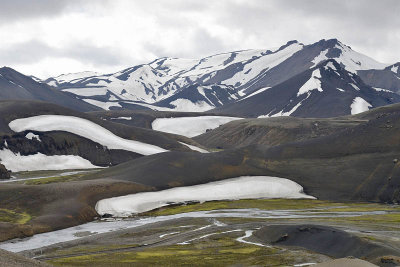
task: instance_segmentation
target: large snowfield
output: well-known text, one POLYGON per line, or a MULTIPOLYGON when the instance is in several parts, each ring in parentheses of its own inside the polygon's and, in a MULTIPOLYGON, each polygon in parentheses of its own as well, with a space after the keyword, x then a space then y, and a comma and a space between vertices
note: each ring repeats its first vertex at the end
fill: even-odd
POLYGON ((110 149, 119 149, 133 152, 144 155, 149 155, 168 151, 157 146, 136 141, 122 138, 114 134, 108 130, 97 124, 88 120, 79 117, 58 115, 41 115, 32 117, 17 119, 9 123, 9 127, 15 132, 19 132, 27 130, 31 130, 43 132, 54 131, 63 131, 72 133, 91 140, 104 146, 110 149))
POLYGON ((167 118, 158 118, 152 122, 152 128, 155 130, 170 133, 182 135, 188 137, 193 137, 205 133, 209 129, 213 129, 218 127, 223 124, 227 123, 231 121, 241 119, 237 117, 213 116, 199 116, 197 117, 189 117, 167 118))
POLYGON ((1 163, 9 170, 13 172, 26 171, 49 170, 77 169, 81 169, 100 168, 94 165, 89 161, 79 156, 71 155, 56 155, 50 156, 39 153, 32 155, 23 156, 18 153, 14 153, 8 149, 0 150, 0 155, 1 163))
POLYGON ((198 185, 172 188, 156 192, 148 192, 140 193, 100 200, 96 205, 96 210, 100 215, 109 214, 120 217, 128 216, 166 206, 172 203, 183 203, 193 201, 206 202, 204 201, 223 200, 254 199, 263 198, 307 198, 314 199, 314 197, 304 194, 302 186, 290 180, 283 178, 264 176, 244 176, 240 177, 198 185))

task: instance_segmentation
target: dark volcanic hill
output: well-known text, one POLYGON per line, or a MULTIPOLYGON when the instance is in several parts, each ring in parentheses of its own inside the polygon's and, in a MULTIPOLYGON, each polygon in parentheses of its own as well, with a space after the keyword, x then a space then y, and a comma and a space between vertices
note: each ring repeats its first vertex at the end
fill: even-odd
POLYGON ((371 108, 399 102, 400 96, 392 92, 375 90, 371 87, 366 85, 357 75, 347 71, 337 62, 333 59, 330 59, 309 70, 307 70, 273 87, 234 103, 228 104, 214 110, 215 112, 219 112, 231 114, 238 116, 256 117, 261 116, 269 117, 282 116, 309 117, 332 117, 359 113, 367 110, 371 108))
POLYGON ((9 99, 16 100, 38 100, 52 103, 78 111, 89 111, 98 110, 98 107, 89 104, 83 101, 52 88, 46 84, 38 82, 28 76, 26 76, 8 67, 0 68, 0 100, 5 100, 9 99))
POLYGON ((246 175, 267 175, 288 178, 302 185, 306 193, 321 199, 346 201, 354 200, 386 202, 400 202, 400 117, 398 113, 383 115, 360 124, 326 136, 269 147, 255 145, 208 154, 174 152, 159 154, 137 159, 97 173, 96 177, 109 178, 131 181, 161 189, 179 185, 190 185, 246 175))
POLYGON ((332 118, 305 118, 285 116, 270 118, 244 119, 230 122, 193 138, 199 143, 210 148, 230 148, 241 147, 256 144, 260 144, 270 146, 316 138, 322 136, 327 136, 336 133, 345 129, 357 126, 370 120, 390 115, 396 114, 400 117, 400 103, 379 107, 359 114, 332 118))
POLYGON ((284 116, 283 117, 248 119, 244 119, 227 123, 217 128, 195 137, 192 139, 205 146, 211 148, 223 149, 241 147, 256 144, 260 144, 269 146, 273 146, 291 142, 300 141, 329 135, 347 128, 356 126, 367 121, 362 119, 332 118, 304 118, 284 116))

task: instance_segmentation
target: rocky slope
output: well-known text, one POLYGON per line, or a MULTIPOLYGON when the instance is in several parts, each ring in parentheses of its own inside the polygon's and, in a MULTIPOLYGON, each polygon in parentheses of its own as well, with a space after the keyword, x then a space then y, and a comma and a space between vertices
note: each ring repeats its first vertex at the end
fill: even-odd
POLYGON ((98 110, 99 108, 60 91, 52 88, 46 84, 41 83, 10 68, 4 67, 0 69, 0 100, 38 100, 52 103, 75 110, 84 112, 98 110))

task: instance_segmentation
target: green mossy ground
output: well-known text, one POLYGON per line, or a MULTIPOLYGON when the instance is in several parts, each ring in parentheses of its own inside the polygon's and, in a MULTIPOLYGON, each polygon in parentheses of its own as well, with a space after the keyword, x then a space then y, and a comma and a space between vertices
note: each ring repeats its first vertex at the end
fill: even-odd
MULTIPOLYGON (((23 172, 19 172, 14 175, 20 179, 28 178, 32 178, 45 176, 44 178, 40 178, 36 179, 19 181, 17 180, 14 182, 29 185, 40 185, 53 183, 64 182, 83 180, 82 178, 90 173, 93 173, 101 170, 98 169, 91 170, 86 170, 83 172, 73 174, 69 175, 62 175, 60 174, 65 173, 69 170, 57 171, 45 171, 23 172)), ((70 170, 71 172, 78 171, 82 171, 80 170, 70 170)))
POLYGON ((40 185, 53 183, 64 182, 76 181, 81 180, 79 179, 87 174, 85 173, 81 173, 79 174, 69 175, 63 176, 59 176, 49 177, 31 180, 21 181, 21 183, 28 185, 40 185))
POLYGON ((162 246, 154 248, 150 248, 143 251, 122 252, 110 253, 103 253, 65 258, 48 261, 55 266, 228 266, 236 264, 247 266, 255 265, 266 266, 274 266, 291 265, 309 260, 312 255, 304 255, 274 248, 263 247, 240 243, 231 237, 214 237, 209 240, 186 245, 180 245, 162 246))
POLYGON ((20 212, 8 209, 6 209, 0 208, 0 222, 4 222, 20 224, 24 224, 30 221, 31 217, 32 216, 25 212, 20 212))

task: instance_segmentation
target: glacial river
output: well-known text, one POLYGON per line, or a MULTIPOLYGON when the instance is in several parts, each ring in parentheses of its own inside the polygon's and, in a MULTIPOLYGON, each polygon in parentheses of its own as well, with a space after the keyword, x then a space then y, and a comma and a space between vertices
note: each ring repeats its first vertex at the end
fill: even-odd
POLYGON ((276 219, 293 219, 310 218, 333 217, 351 217, 367 215, 379 215, 387 213, 386 211, 358 212, 329 212, 322 210, 271 210, 249 209, 228 209, 226 210, 200 211, 165 216, 147 217, 140 217, 120 219, 100 220, 56 231, 38 234, 28 238, 20 239, 16 239, 0 243, 0 248, 14 252, 36 249, 59 243, 79 239, 83 236, 91 236, 103 233, 142 226, 148 224, 182 218, 253 218, 276 219))

